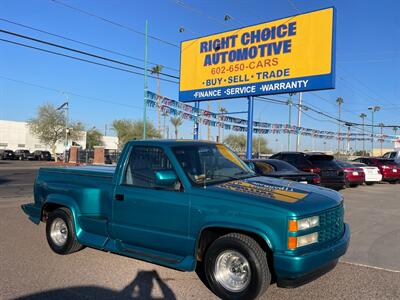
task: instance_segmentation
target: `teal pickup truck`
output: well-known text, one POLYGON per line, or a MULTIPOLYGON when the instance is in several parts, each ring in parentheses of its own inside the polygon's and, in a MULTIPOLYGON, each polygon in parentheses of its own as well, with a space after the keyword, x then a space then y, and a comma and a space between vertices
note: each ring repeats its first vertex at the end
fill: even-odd
POLYGON ((332 269, 348 247, 350 232, 348 225, 344 223, 344 209, 342 195, 330 189, 278 179, 258 176, 228 148, 222 144, 202 141, 146 140, 127 143, 116 167, 100 166, 41 168, 38 173, 34 188, 34 203, 24 204, 22 209, 34 223, 45 222, 47 240, 52 250, 59 254, 70 254, 86 246, 143 260, 184 271, 197 271, 203 280, 216 295, 224 299, 254 299, 261 295, 272 282, 282 287, 295 287, 308 282, 332 269))

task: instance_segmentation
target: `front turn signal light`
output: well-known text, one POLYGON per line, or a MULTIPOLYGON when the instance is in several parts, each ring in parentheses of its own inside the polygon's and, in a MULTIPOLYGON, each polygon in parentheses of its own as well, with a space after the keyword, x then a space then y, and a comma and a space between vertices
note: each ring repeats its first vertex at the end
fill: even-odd
POLYGON ((288 238, 288 248, 289 250, 293 250, 297 248, 297 237, 291 236, 290 236, 288 238))

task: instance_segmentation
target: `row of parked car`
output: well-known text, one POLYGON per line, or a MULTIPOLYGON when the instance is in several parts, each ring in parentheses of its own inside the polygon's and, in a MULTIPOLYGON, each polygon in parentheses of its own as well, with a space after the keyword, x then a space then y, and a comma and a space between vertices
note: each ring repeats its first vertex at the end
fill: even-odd
POLYGON ((31 153, 29 150, 23 149, 19 149, 15 151, 4 149, 0 149, 0 159, 3 160, 36 160, 51 161, 52 159, 51 153, 49 151, 37 150, 31 153))
POLYGON ((303 183, 318 185, 335 189, 341 189, 347 187, 355 187, 364 183, 370 185, 382 181, 386 181, 392 183, 400 183, 400 164, 394 159, 371 157, 361 157, 351 161, 336 160, 334 156, 321 153, 281 152, 271 156, 269 159, 257 159, 247 160, 246 162, 256 173, 261 175, 297 181, 303 183))

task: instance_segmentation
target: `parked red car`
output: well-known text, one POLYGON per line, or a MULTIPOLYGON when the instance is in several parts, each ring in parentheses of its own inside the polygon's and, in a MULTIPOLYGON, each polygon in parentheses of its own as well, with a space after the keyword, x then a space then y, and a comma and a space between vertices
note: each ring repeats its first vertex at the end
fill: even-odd
POLYGON ((363 158, 358 158, 353 161, 355 161, 363 163, 370 166, 374 166, 378 167, 383 177, 382 178, 383 181, 387 181, 391 183, 395 183, 399 181, 400 181, 400 165, 399 165, 392 159, 379 158, 371 157, 361 157, 363 158))
POLYGON ((345 176, 345 183, 346 187, 356 187, 359 185, 363 184, 365 181, 365 173, 363 169, 354 166, 349 163, 342 161, 336 161, 337 164, 343 169, 345 176))

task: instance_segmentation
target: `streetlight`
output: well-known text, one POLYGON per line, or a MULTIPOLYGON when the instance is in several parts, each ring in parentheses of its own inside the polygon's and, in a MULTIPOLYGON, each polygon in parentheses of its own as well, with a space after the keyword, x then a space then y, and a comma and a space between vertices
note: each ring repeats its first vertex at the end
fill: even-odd
POLYGON ((367 110, 370 110, 372 115, 372 131, 371 148, 371 156, 373 156, 374 142, 374 113, 380 110, 382 108, 379 106, 372 106, 367 108, 369 109, 367 110))
POLYGON ((55 110, 58 110, 56 111, 63 110, 65 114, 65 133, 64 150, 64 162, 67 162, 67 156, 68 138, 68 132, 69 114, 69 107, 68 96, 66 96, 67 100, 67 102, 65 102, 55 110))
POLYGON ((361 119, 362 117, 362 133, 363 139, 362 137, 363 145, 363 154, 361 155, 365 156, 365 118, 368 116, 364 113, 361 113, 360 116, 361 119))

